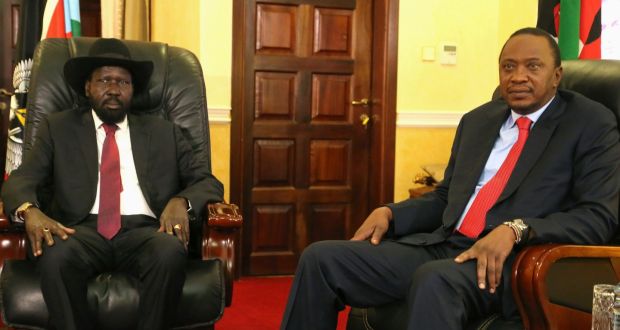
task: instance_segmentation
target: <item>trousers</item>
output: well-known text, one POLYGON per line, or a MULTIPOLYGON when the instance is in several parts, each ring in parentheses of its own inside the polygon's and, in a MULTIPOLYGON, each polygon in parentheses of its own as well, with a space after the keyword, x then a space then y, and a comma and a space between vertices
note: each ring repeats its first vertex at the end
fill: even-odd
POLYGON ((505 261, 501 284, 494 295, 477 287, 476 259, 458 265, 453 259, 472 245, 475 241, 455 233, 443 243, 427 246, 414 246, 386 240, 375 246, 366 241, 325 241, 314 243, 305 249, 299 262, 281 325, 281 330, 336 329, 338 312, 348 305, 362 308, 382 305, 397 301, 407 301, 409 313, 408 329, 463 329, 468 321, 497 312, 514 317, 519 317, 509 284, 511 264, 514 259, 514 253, 505 261))
POLYGON ((41 274, 41 288, 50 316, 50 328, 73 330, 97 329, 96 318, 88 308, 87 295, 87 281, 99 274, 111 271, 126 272, 133 275, 141 282, 139 307, 141 317, 138 321, 138 329, 166 329, 172 325, 185 279, 186 250, 182 243, 174 236, 158 232, 159 222, 155 219, 145 216, 123 216, 121 230, 113 239, 107 240, 97 232, 97 215, 91 215, 81 223, 72 227, 76 231, 66 241, 54 236, 55 242, 52 246, 43 245, 43 254, 37 258, 37 267, 41 274))

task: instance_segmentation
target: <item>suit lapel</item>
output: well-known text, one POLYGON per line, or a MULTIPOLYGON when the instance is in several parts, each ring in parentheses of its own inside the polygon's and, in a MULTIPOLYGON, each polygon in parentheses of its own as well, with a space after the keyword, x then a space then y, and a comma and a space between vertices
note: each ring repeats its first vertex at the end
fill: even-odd
POLYGON ((148 203, 150 204, 150 201, 147 187, 145 186, 149 181, 147 177, 148 171, 148 150, 150 150, 150 139, 151 141, 150 131, 144 127, 144 121, 138 116, 128 115, 128 122, 130 129, 130 135, 132 150, 136 171, 142 192, 148 203))
POLYGON ((467 173, 464 177, 465 181, 462 187, 466 189, 468 197, 474 191, 484 167, 490 155, 492 149, 497 139, 499 130, 509 114, 509 109, 503 102, 497 108, 486 111, 487 119, 482 121, 476 121, 474 127, 469 129, 474 136, 471 140, 471 144, 466 149, 467 156, 463 158, 463 166, 459 168, 467 173))
POLYGON ((558 123, 558 120, 565 109, 565 103, 557 93, 555 98, 532 129, 529 135, 525 145, 506 186, 496 203, 499 203, 511 195, 520 185, 546 148, 558 123))
POLYGON ((96 137, 96 129, 94 125, 94 121, 90 109, 85 110, 77 110, 82 112, 78 115, 80 116, 80 125, 74 125, 74 141, 76 141, 83 156, 84 162, 86 166, 90 182, 98 182, 98 149, 96 137))

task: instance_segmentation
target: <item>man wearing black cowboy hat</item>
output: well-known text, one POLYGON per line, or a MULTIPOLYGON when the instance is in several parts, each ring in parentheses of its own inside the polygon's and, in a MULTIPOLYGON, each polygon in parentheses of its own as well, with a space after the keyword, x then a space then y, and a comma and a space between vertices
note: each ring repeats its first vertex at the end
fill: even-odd
POLYGON ((13 211, 17 220, 24 221, 32 253, 36 257, 42 280, 41 287, 50 315, 50 326, 59 329, 96 329, 89 311, 86 294, 87 280, 104 271, 115 270, 129 272, 141 280, 139 329, 158 329, 171 327, 185 278, 184 270, 189 232, 189 211, 191 207, 222 200, 223 188, 202 160, 194 158, 192 149, 175 124, 153 116, 137 116, 130 113, 131 98, 145 91, 153 68, 152 61, 132 61, 128 48, 118 39, 99 39, 92 45, 88 56, 70 59, 64 66, 65 78, 74 90, 89 101, 89 107, 55 113, 40 123, 33 149, 27 153, 20 168, 14 171, 3 187, 2 195, 6 210, 13 211), (51 203, 45 214, 38 207, 37 187, 48 180, 53 182, 51 203))

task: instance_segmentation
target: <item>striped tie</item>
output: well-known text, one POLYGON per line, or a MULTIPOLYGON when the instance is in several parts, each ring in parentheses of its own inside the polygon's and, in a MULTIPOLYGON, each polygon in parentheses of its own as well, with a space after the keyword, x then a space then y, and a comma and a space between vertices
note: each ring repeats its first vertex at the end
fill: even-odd
POLYGON ((510 177, 527 139, 532 121, 526 117, 520 117, 516 122, 519 129, 519 134, 516 142, 510 150, 508 155, 494 177, 485 184, 480 190, 471 206, 465 216, 458 230, 462 234, 471 238, 476 238, 483 230, 486 223, 486 216, 488 211, 495 203, 504 189, 508 180, 510 177))
POLYGON ((106 137, 103 144, 102 150, 100 170, 100 199, 97 228, 98 232, 107 239, 111 239, 117 234, 121 227, 120 204, 120 196, 122 189, 122 185, 120 171, 120 163, 119 152, 115 137, 115 132, 118 127, 114 124, 102 124, 106 133, 106 137))

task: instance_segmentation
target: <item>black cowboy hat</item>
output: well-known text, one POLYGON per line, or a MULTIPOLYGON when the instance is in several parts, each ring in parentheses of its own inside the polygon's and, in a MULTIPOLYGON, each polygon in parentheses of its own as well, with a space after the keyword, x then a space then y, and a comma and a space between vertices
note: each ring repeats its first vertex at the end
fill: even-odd
POLYGON ((132 60, 129 50, 125 44, 120 40, 112 38, 102 38, 95 41, 92 45, 87 56, 71 58, 65 63, 64 70, 64 74, 65 78, 71 87, 80 95, 85 96, 85 81, 96 68, 104 66, 118 66, 127 69, 132 74, 132 83, 134 87, 134 95, 142 92, 146 87, 153 70, 153 61, 136 61, 132 60))

